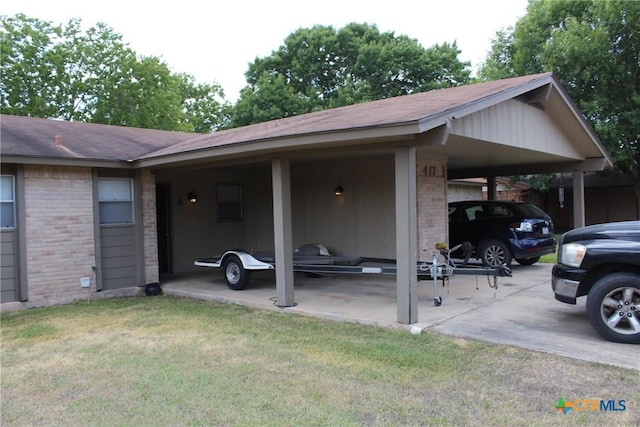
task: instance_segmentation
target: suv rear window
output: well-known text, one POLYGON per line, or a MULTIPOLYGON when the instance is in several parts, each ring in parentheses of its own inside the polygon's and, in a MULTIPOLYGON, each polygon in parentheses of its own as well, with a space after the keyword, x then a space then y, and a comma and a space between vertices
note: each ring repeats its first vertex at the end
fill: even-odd
POLYGON ((514 216, 510 209, 506 206, 500 205, 489 205, 479 204, 470 206, 465 209, 467 216, 470 220, 491 217, 505 217, 514 216))

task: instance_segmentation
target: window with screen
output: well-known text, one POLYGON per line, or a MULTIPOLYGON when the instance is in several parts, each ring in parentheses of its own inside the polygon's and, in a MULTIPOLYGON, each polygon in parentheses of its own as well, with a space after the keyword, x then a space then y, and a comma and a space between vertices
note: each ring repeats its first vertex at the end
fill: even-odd
POLYGON ((0 175, 0 228, 15 228, 15 178, 11 175, 0 175))
POLYGON ((133 179, 109 178, 100 178, 98 182, 99 213, 100 219, 100 224, 133 224, 133 179))

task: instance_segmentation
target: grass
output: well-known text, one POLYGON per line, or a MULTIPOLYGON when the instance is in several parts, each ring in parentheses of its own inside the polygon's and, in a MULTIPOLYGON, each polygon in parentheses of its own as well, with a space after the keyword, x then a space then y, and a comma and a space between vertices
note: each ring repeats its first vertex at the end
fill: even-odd
POLYGON ((554 253, 548 254, 541 256, 540 260, 538 261, 541 263, 551 263, 555 264, 557 260, 557 254, 555 251, 554 253))
POLYGON ((640 416, 640 385, 636 371, 508 347, 429 334, 412 335, 404 331, 333 322, 244 307, 161 296, 99 300, 1 315, 1 426, 59 425, 72 426, 161 426, 204 425, 281 426, 431 425, 502 426, 637 424, 640 416), (560 396, 566 400, 585 399, 626 399, 627 410, 619 413, 560 413, 554 407, 560 396))
MULTIPOLYGON (((554 251, 554 253, 548 254, 541 256, 540 260, 538 261, 541 263, 551 263, 555 264, 557 261, 557 251, 554 251)), ((556 234, 555 237, 556 237, 556 241, 559 242, 562 235, 563 234, 556 234)))

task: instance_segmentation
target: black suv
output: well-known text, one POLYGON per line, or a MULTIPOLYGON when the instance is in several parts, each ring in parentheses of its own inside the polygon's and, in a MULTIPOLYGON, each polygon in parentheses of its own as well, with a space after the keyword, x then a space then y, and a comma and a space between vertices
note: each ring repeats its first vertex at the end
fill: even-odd
MULTIPOLYGON (((481 201, 466 201, 449 203, 449 247, 453 248, 461 243, 469 256, 480 259, 485 266, 494 267, 505 265, 509 266, 514 257, 521 265, 531 265, 537 262, 541 256, 555 251, 556 241, 554 236, 552 219, 543 211, 533 204, 520 202, 479 200, 481 201)), ((465 256, 461 248, 451 254, 458 258, 465 256)))
POLYGON ((558 248, 558 262, 552 269, 552 287, 556 300, 575 305, 577 297, 587 295, 586 310, 592 326, 609 341, 640 344, 640 221, 628 221, 594 225, 571 230, 561 237, 558 248))

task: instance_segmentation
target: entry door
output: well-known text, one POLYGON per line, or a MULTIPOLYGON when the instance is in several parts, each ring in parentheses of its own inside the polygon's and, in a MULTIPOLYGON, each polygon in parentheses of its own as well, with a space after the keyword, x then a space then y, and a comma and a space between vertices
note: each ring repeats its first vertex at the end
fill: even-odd
POLYGON ((159 274, 162 275, 171 273, 171 249, 170 230, 171 226, 170 221, 170 196, 169 185, 164 183, 159 183, 156 188, 157 239, 158 241, 158 252, 159 274))
POLYGON ((113 178, 99 177, 98 182, 98 191, 100 230, 100 244, 101 260, 100 269, 102 290, 110 290, 138 286, 136 231, 136 224, 134 220, 134 183, 132 178, 113 178))

